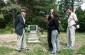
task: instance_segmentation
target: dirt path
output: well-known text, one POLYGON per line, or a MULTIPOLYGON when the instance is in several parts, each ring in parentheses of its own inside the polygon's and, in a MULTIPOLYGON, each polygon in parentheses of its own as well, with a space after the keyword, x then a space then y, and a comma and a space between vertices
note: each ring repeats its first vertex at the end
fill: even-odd
POLYGON ((16 41, 17 37, 17 35, 15 34, 2 34, 4 35, 0 35, 0 42, 9 42, 16 41))

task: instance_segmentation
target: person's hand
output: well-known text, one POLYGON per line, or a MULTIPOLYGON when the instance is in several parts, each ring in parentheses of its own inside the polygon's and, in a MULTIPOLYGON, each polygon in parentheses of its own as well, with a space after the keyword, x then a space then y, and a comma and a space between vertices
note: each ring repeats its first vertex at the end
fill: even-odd
POLYGON ((15 32, 15 28, 13 28, 13 32, 15 32))
POLYGON ((59 25, 61 23, 59 20, 59 25))

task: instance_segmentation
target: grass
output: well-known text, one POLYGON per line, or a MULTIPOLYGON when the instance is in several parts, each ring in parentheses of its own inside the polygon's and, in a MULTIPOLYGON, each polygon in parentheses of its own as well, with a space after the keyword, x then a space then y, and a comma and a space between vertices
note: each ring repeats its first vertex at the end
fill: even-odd
POLYGON ((13 51, 13 49, 3 46, 1 47, 0 48, 0 55, 7 55, 5 54, 9 53, 13 51))
POLYGON ((85 45, 83 45, 83 46, 79 48, 78 53, 79 54, 85 55, 85 45))
POLYGON ((60 53, 57 54, 59 55, 73 55, 73 50, 69 49, 62 49, 60 53))
MULTIPOLYGON (((0 43, 0 55, 51 55, 50 52, 51 51, 48 51, 47 39, 46 35, 47 35, 45 31, 43 35, 40 33, 38 33, 40 43, 34 44, 36 43, 27 43, 27 45, 30 50, 28 50, 20 52, 15 51, 16 49, 16 42, 12 42, 6 43, 7 42, 3 43, 0 43)), ((60 52, 55 55, 77 55, 82 54, 80 55, 85 55, 85 33, 76 33, 76 38, 75 49, 71 50, 72 49, 64 49, 66 42, 66 37, 65 39, 66 33, 62 33, 59 35, 60 43, 60 48, 61 48, 60 52)))

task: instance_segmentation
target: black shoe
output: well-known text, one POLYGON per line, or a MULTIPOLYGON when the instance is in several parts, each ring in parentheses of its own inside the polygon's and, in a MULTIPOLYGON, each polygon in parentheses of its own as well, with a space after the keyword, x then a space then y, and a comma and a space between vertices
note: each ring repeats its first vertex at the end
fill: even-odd
POLYGON ((26 50, 30 50, 27 48, 21 48, 22 51, 26 50))
POLYGON ((21 52, 21 50, 16 50, 17 52, 21 52))

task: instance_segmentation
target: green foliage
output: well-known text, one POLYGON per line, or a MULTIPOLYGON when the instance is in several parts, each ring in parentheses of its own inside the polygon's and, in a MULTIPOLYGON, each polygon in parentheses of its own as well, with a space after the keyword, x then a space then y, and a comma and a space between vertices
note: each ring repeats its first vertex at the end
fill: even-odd
POLYGON ((3 19, 4 18, 3 14, 0 14, 0 19, 3 19))
MULTIPOLYGON (((79 7, 80 8, 77 8, 76 12, 78 19, 78 23, 80 26, 80 28, 76 30, 79 32, 85 32, 85 10, 83 10, 79 7)), ((61 16, 61 22, 60 27, 61 25, 61 31, 66 31, 67 25, 67 18, 65 19, 62 17, 65 16, 65 14, 63 14, 60 10, 59 12, 59 16, 61 16), (62 15, 63 15, 64 16, 62 16, 62 15)))
POLYGON ((59 5, 59 11, 61 12, 61 16, 65 17, 67 8, 70 7, 72 7, 72 11, 73 9, 74 0, 61 0, 60 4, 59 5))
POLYGON ((78 23, 80 26, 81 27, 77 30, 80 32, 85 32, 85 10, 83 10, 79 7, 76 11, 76 12, 78 19, 78 23))
POLYGON ((9 23, 7 27, 7 24, 6 27, 2 29, 0 29, 0 34, 7 34, 12 33, 12 27, 9 23))
POLYGON ((41 11, 45 11, 49 14, 50 13, 50 9, 54 7, 53 2, 55 1, 53 0, 30 0, 22 1, 24 0, 19 0, 18 4, 22 4, 22 6, 24 6, 28 8, 27 16, 26 20, 27 22, 26 23, 27 25, 32 24, 36 24, 41 27, 41 28, 46 29, 46 23, 44 17, 40 17, 39 11, 40 12, 41 11))
POLYGON ((62 18, 61 20, 60 29, 61 31, 65 32, 67 28, 67 19, 62 18))
POLYGON ((0 9, 0 14, 2 12, 4 16, 4 19, 0 21, 0 23, 4 23, 4 24, 2 27, 2 24, 0 24, 3 29, 3 27, 4 25, 4 29, 9 22, 10 22, 12 23, 9 23, 13 25, 14 19, 13 21, 14 16, 15 16, 17 11, 19 11, 20 8, 23 7, 27 7, 28 8, 27 11, 26 23, 27 25, 32 24, 36 24, 45 29, 46 29, 46 24, 44 20, 44 17, 41 18, 39 12, 41 11, 45 11, 49 14, 50 9, 53 8, 54 8, 54 1, 56 0, 24 0, 26 1, 22 0, 18 0, 17 2, 11 1, 10 1, 2 7, 0 9), (12 10, 16 8, 16 11, 17 9, 16 13, 14 10, 12 10))
POLYGON ((0 28, 5 28, 8 25, 10 27, 11 24, 14 24, 12 23, 12 15, 11 14, 8 14, 4 16, 4 19, 0 19, 0 28), (10 24, 9 23, 10 23, 10 24), (9 24, 9 25, 8 24, 9 24))
POLYGON ((2 12, 3 10, 8 11, 14 8, 16 8, 18 10, 22 9, 21 8, 21 6, 16 4, 10 3, 9 5, 5 6, 2 8, 1 7, 2 12))
MULTIPOLYGON (((21 6, 20 5, 12 3, 10 0, 9 3, 5 4, 4 6, 0 8, 0 28, 4 29, 9 26, 9 28, 13 26, 14 18, 18 10, 19 12, 21 8, 21 6), (3 14, 3 15, 2 16, 2 14, 3 14), (2 18, 4 19, 1 19, 2 18), (10 25, 11 25, 11 26, 10 27, 10 25)), ((4 4, 4 3, 3 2, 3 4, 4 4)))
MULTIPOLYGON (((16 16, 17 10, 18 12, 21 8, 22 7, 27 7, 28 8, 27 11, 26 23, 27 25, 31 24, 35 24, 39 26, 44 29, 47 29, 46 24, 44 17, 40 17, 39 11, 40 12, 41 11, 45 11, 49 14, 50 13, 50 9, 53 8, 55 8, 55 3, 54 5, 55 0, 25 0, 27 1, 22 0, 18 0, 17 3, 10 2, 9 4, 6 4, 0 8, 0 15, 2 12, 3 16, 1 14, 0 17, 3 18, 4 15, 4 19, 1 19, 0 20, 0 28, 6 28, 7 24, 9 27, 10 24, 13 25, 14 19, 13 21, 15 14, 16 16), (16 12, 12 9, 17 8, 15 9, 16 11, 16 12)), ((59 13, 58 11, 61 21, 60 28, 61 26, 61 31, 66 31, 67 25, 67 19, 62 18, 67 15, 65 13, 67 7, 70 6, 73 6, 71 4, 69 5, 69 3, 66 7, 67 2, 70 2, 66 0, 67 1, 63 1, 66 3, 62 4, 66 6, 62 7, 64 6, 59 6, 66 9, 62 10, 60 9, 59 13), (65 11, 64 12, 64 13, 61 12, 65 11)), ((85 24, 84 26, 85 20, 85 11, 82 11, 79 7, 76 12, 76 13, 78 17, 79 22, 78 23, 80 24, 80 28, 77 30, 83 32, 85 31, 85 24)))

